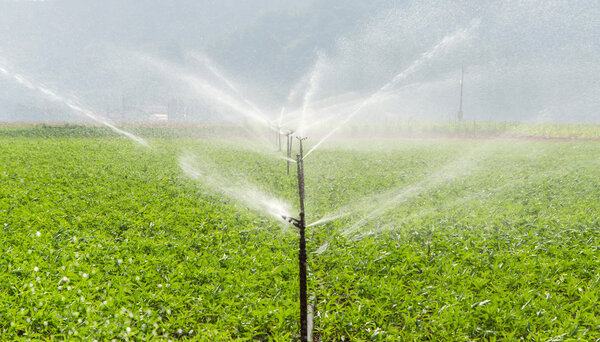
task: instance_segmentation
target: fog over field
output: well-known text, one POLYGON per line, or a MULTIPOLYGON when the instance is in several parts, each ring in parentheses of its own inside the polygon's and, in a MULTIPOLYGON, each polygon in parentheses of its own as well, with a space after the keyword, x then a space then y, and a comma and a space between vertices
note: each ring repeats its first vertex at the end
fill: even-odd
POLYGON ((292 117, 330 111, 351 114, 345 105, 378 94, 353 120, 450 120, 455 118, 459 103, 461 67, 464 67, 464 115, 468 120, 559 122, 599 122, 600 117, 600 4, 596 1, 509 1, 493 2, 453 1, 279 1, 273 0, 247 1, 114 1, 47 0, 43 1, 0 0, 0 65, 6 72, 0 74, 0 121, 86 121, 91 119, 73 112, 72 108, 40 91, 41 87, 113 121, 148 121, 160 114, 169 114, 169 120, 202 121, 221 121, 240 109, 240 103, 270 120, 276 120, 283 110, 292 117), (27 81, 19 82, 15 75, 27 81))

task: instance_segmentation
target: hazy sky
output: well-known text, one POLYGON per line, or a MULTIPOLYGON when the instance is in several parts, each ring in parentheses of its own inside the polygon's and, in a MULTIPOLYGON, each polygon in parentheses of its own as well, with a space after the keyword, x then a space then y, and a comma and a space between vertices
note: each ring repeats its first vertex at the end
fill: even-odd
POLYGON ((109 0, 105 1, 63 0, 30 1, 0 0, 0 67, 9 70, 12 76, 0 74, 0 120, 49 120, 56 115, 62 118, 68 110, 37 91, 15 81, 14 74, 101 111, 121 111, 124 98, 146 106, 165 105, 174 99, 196 100, 218 113, 254 108, 270 118, 276 118, 284 106, 287 112, 311 112, 313 116, 323 115, 320 111, 343 115, 350 103, 372 97, 359 119, 404 119, 448 120, 457 113, 461 65, 465 68, 464 112, 467 119, 537 121, 600 121, 600 4, 597 0, 581 1, 507 1, 485 2, 463 1, 283 1, 279 0, 165 1, 154 0, 136 1, 109 0))

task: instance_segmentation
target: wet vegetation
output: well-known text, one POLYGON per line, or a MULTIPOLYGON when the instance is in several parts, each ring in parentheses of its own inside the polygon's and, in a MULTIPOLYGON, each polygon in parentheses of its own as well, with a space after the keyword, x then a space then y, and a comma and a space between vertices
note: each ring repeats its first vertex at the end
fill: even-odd
MULTIPOLYGON (((305 160, 308 223, 337 215, 333 220, 308 228, 310 302, 314 305, 314 341, 365 340, 592 340, 600 338, 599 286, 600 206, 600 142, 594 141, 483 139, 386 139, 331 143, 305 160)), ((0 241, 3 251, 0 262, 0 334, 2 340, 55 338, 92 340, 129 339, 265 340, 293 340, 298 338, 297 237, 294 228, 260 212, 256 212, 186 176, 178 166, 178 156, 186 150, 216 165, 225 178, 243 174, 249 182, 290 203, 296 203, 296 179, 285 174, 285 164, 272 153, 256 153, 234 141, 191 138, 176 130, 139 131, 154 147, 148 150, 103 129, 77 126, 68 128, 0 127, 0 241)), ((581 139, 587 130, 590 124, 576 134, 581 139)))

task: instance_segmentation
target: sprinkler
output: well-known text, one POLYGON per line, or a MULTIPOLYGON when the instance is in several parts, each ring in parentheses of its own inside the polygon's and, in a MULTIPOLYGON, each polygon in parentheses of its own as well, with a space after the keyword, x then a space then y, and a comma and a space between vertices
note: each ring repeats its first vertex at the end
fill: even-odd
POLYGON ((292 224, 298 228, 301 228, 299 227, 300 223, 300 220, 295 218, 283 215, 282 214, 282 218, 286 221, 292 224))
MULTIPOLYGON (((299 250, 298 254, 299 260, 299 278, 300 300, 300 324, 301 342, 305 342, 308 341, 308 317, 307 294, 307 259, 305 235, 305 227, 306 229, 305 219, 304 196, 305 198, 304 187, 303 160, 303 155, 302 142, 305 138, 298 137, 299 143, 299 154, 296 155, 298 178, 298 185, 300 209, 299 219, 287 216, 281 216, 286 221, 291 223, 299 229, 299 250)), ((289 157, 288 159, 288 172, 289 170, 289 157)), ((291 151, 288 147, 288 153, 291 151)), ((289 138, 287 142, 291 142, 289 138)))

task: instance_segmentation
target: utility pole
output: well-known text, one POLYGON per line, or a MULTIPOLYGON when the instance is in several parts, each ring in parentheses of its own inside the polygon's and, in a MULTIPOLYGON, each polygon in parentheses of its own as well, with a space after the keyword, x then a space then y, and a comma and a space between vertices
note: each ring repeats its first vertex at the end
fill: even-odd
POLYGON ((464 67, 461 67, 461 71, 460 90, 460 100, 459 109, 457 115, 458 121, 462 121, 463 119, 463 91, 464 71, 464 67))

